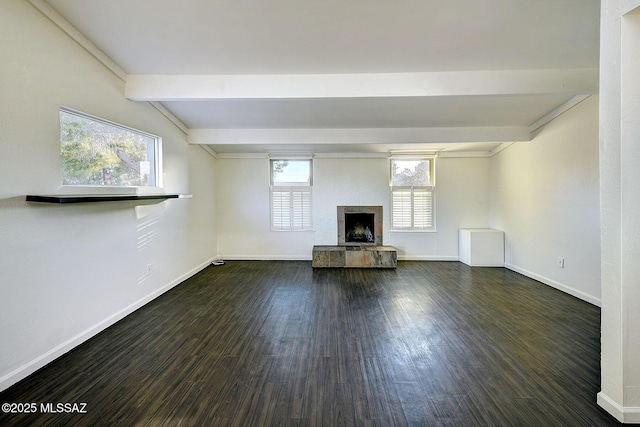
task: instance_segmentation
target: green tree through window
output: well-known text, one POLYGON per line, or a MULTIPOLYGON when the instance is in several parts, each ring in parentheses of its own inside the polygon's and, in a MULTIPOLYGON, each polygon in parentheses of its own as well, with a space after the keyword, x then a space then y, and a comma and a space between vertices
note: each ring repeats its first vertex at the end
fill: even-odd
POLYGON ((63 185, 74 185, 131 186, 157 186, 156 173, 156 155, 158 144, 158 137, 66 109, 60 109, 61 164, 63 185))

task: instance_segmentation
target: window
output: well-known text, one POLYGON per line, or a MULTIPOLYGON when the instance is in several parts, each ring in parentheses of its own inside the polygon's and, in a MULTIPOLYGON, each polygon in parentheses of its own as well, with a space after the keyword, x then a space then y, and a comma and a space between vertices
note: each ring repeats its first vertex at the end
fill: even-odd
POLYGON ((310 230, 312 226, 311 217, 312 163, 311 159, 270 159, 271 230, 310 230))
POLYGON ((160 138, 156 136, 79 112, 65 107, 60 107, 60 134, 62 185, 86 185, 122 187, 160 187, 159 159, 160 145, 160 138))
POLYGON ((401 230, 435 230, 434 211, 434 197, 435 193, 434 178, 434 158, 429 159, 392 159, 390 184, 391 192, 391 215, 392 229, 401 230))

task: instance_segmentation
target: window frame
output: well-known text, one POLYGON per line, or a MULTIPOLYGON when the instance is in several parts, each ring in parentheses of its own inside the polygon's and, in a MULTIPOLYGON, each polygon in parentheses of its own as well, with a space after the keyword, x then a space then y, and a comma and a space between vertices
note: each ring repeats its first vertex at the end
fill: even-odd
POLYGON ((424 156, 396 157, 394 156, 390 158, 389 165, 390 225, 390 231, 395 232, 436 232, 436 181, 435 183, 436 156, 424 156), (429 161, 429 185, 424 186, 420 185, 410 185, 394 186, 393 181, 394 161, 429 161), (400 192, 409 192, 410 223, 409 227, 402 224, 399 227, 394 220, 394 205, 395 207, 394 198, 400 192), (429 193, 429 200, 424 202, 430 204, 430 212, 426 212, 426 216, 430 216, 430 224, 426 226, 420 225, 416 225, 416 193, 429 193))
POLYGON ((313 159, 307 157, 303 158, 295 157, 269 157, 269 176, 270 181, 269 189, 270 195, 269 199, 270 207, 270 231, 313 231, 313 159), (309 170, 308 183, 296 182, 289 182, 279 183, 274 180, 274 163, 279 161, 305 161, 309 163, 309 170), (281 213, 282 208, 276 212, 276 194, 280 194, 282 198, 285 194, 288 199, 288 214, 281 213), (275 223, 278 212, 280 217, 284 216, 288 216, 289 220, 289 224, 275 223))
MULTIPOLYGON (((142 137, 152 139, 153 161, 149 163, 151 171, 148 177, 153 177, 153 184, 143 185, 118 185, 96 184, 87 183, 73 184, 64 183, 64 178, 61 164, 60 166, 60 181, 63 188, 95 188, 124 189, 130 188, 143 189, 149 191, 160 190, 164 187, 162 165, 162 137, 144 131, 93 115, 63 105, 59 105, 59 117, 63 113, 75 116, 80 118, 135 134, 142 137)), ((62 154, 61 116, 60 118, 60 154, 62 154)))

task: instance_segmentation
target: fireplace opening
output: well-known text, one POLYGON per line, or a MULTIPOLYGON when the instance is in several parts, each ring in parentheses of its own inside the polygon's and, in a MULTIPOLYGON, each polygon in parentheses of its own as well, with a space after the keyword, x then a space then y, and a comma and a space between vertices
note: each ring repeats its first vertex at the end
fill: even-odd
POLYGON ((345 242, 352 243, 369 243, 373 244, 375 241, 375 223, 374 219, 375 215, 372 213, 345 213, 345 242))
POLYGON ((383 217, 382 206, 337 206, 338 245, 347 246, 361 246, 365 245, 376 246, 383 246, 383 217))

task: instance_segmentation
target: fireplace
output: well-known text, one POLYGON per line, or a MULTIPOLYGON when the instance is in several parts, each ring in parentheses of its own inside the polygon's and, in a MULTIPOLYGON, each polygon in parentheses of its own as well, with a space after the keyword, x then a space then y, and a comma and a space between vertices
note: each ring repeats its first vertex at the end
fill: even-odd
POLYGON ((337 206, 337 212, 338 216, 337 220, 338 224, 338 245, 347 246, 374 245, 380 247, 383 243, 382 216, 382 206, 337 206))
POLYGON ((374 233, 375 229, 374 220, 375 215, 370 213, 345 213, 345 242, 350 243, 375 243, 374 233))
POLYGON ((393 246, 383 246, 383 206, 337 206, 338 246, 314 246, 312 254, 312 268, 397 268, 397 251, 393 246))

